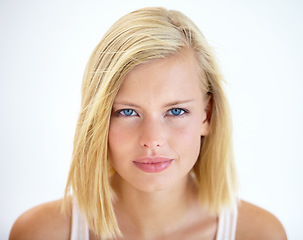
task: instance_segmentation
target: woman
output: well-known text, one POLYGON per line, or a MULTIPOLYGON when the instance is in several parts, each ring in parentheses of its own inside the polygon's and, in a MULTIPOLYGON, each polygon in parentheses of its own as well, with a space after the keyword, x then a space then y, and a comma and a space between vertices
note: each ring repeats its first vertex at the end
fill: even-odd
POLYGON ((73 157, 64 199, 42 205, 28 211, 17 220, 12 229, 10 239, 286 239, 286 234, 281 224, 274 216, 262 209, 237 199, 237 187, 232 151, 230 118, 227 101, 222 86, 222 79, 206 40, 197 27, 182 13, 161 8, 146 8, 131 13, 120 19, 110 28, 92 54, 84 74, 81 110, 75 135, 73 157), (68 196, 70 187, 73 191, 72 197, 68 196), (65 209, 64 214, 60 209, 60 205, 65 209))

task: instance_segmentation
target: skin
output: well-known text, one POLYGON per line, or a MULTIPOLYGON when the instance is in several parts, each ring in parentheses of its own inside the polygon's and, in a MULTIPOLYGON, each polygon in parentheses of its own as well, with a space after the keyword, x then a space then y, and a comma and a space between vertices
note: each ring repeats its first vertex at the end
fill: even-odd
MULTIPOLYGON (((190 49, 186 49, 179 55, 143 64, 133 70, 127 75, 115 100, 110 126, 109 141, 111 162, 117 173, 112 180, 112 185, 119 198, 114 206, 118 222, 125 239, 215 239, 218 223, 218 219, 210 214, 208 210, 199 205, 196 186, 189 173, 196 160, 199 153, 201 137, 207 135, 209 131, 209 97, 199 89, 194 56, 190 49), (157 156, 166 157, 173 160, 170 166, 162 172, 152 173, 147 173, 136 167, 134 160, 147 156, 157 156)), ((59 207, 61 199, 33 208, 19 217, 11 230, 10 240, 21 239, 70 239, 71 216, 70 209, 64 216, 60 211, 59 207)), ((287 239, 282 225, 272 214, 242 200, 239 205, 236 239, 287 239)), ((91 232, 90 239, 98 239, 91 232)))

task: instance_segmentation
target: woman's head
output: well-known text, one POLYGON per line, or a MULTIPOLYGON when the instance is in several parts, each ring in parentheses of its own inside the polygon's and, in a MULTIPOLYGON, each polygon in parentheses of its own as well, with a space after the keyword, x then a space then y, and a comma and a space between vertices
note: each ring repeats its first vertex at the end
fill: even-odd
POLYGON ((190 171, 196 162, 200 152, 202 137, 207 135, 209 131, 210 107, 210 95, 201 91, 200 82, 196 65, 196 60, 192 50, 185 47, 180 53, 161 59, 157 59, 140 65, 134 68, 126 75, 113 104, 109 130, 109 148, 110 160, 116 172, 115 186, 130 186, 142 192, 152 192, 163 191, 174 188, 183 193, 182 186, 186 185, 190 171))
POLYGON ((201 202, 209 207, 213 212, 218 213, 222 207, 232 203, 235 191, 235 177, 231 141, 231 127, 229 121, 228 107, 222 87, 222 79, 210 49, 204 37, 194 23, 181 13, 176 11, 168 11, 162 8, 146 8, 131 13, 118 20, 108 31, 92 53, 86 68, 83 80, 81 110, 76 131, 74 143, 73 160, 67 185, 67 190, 71 186, 80 206, 85 210, 90 226, 99 234, 106 236, 111 236, 119 233, 117 223, 114 215, 112 203, 112 192, 109 182, 109 177, 112 170, 109 158, 108 136, 112 112, 113 103, 126 76, 131 70, 140 65, 158 59, 162 59, 178 55, 185 49, 189 49, 194 56, 198 82, 202 93, 209 96, 210 102, 208 112, 212 114, 209 118, 210 125, 209 135, 202 137, 200 152, 196 163, 193 168, 197 180, 200 187, 201 202))

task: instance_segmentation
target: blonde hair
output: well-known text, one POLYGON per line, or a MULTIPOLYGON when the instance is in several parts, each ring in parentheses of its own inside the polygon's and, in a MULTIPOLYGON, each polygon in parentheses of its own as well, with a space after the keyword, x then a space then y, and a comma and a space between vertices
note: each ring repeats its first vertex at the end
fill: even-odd
POLYGON ((195 176, 200 187, 199 192, 201 203, 207 205, 212 212, 218 214, 223 208, 232 204, 235 198, 236 190, 236 182, 231 137, 231 129, 229 109, 222 86, 222 77, 213 57, 209 46, 201 32, 192 21, 180 12, 161 8, 144 8, 128 14, 116 22, 108 31, 93 52, 86 67, 83 80, 81 110, 75 134, 72 161, 65 192, 65 204, 71 187, 81 209, 85 212, 89 226, 97 235, 103 238, 114 238, 121 235, 113 208, 113 194, 109 180, 111 168, 108 155, 108 132, 113 102, 126 74, 136 66, 150 60, 168 57, 177 54, 186 47, 191 48, 194 52, 201 75, 201 84, 203 90, 212 96, 212 114, 210 122, 211 129, 209 135, 203 137, 199 157, 193 169, 195 176))

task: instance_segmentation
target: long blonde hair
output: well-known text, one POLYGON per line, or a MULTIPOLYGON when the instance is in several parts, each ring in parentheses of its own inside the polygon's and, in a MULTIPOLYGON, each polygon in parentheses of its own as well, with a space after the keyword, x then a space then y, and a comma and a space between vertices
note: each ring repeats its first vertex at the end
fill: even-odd
POLYGON ((203 137, 200 154, 193 170, 200 187, 199 192, 201 203, 207 205, 212 212, 218 214, 223 208, 232 204, 235 198, 236 190, 236 179, 231 138, 232 134, 228 104, 222 86, 223 80, 207 42, 201 32, 192 21, 180 12, 161 8, 144 8, 128 14, 117 21, 108 31, 94 50, 86 67, 83 80, 81 109, 75 134, 72 161, 65 192, 65 204, 71 188, 80 208, 85 212, 89 226, 97 235, 103 238, 114 238, 121 235, 113 209, 113 193, 109 181, 111 167, 108 158, 108 132, 113 102, 126 74, 136 66, 150 60, 162 58, 178 54, 184 47, 191 47, 197 59, 197 65, 201 73, 201 79, 204 91, 212 96, 212 114, 210 122, 211 129, 209 135, 203 137))

